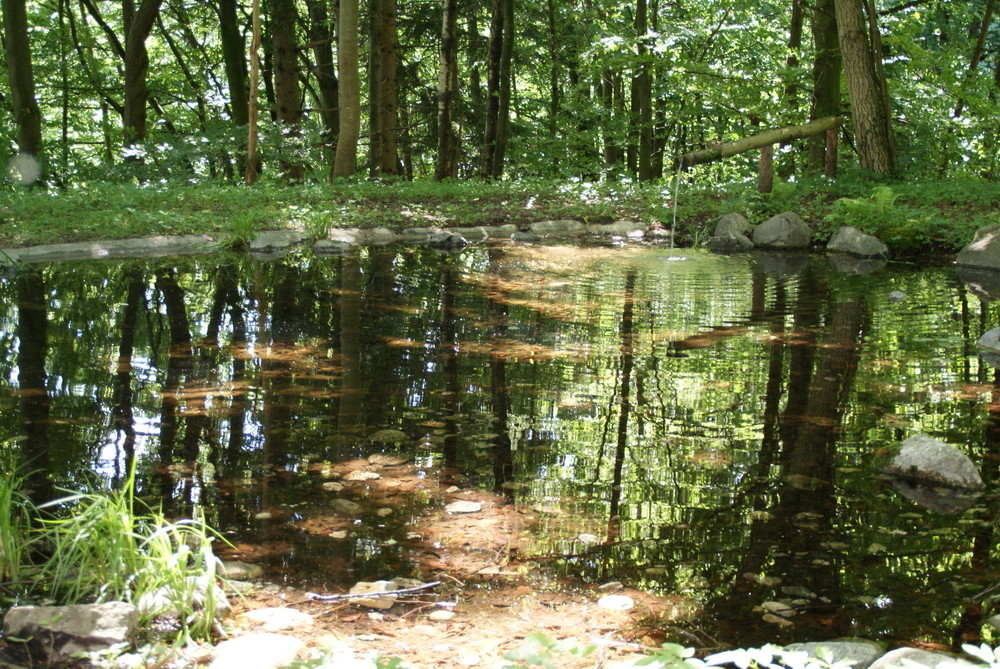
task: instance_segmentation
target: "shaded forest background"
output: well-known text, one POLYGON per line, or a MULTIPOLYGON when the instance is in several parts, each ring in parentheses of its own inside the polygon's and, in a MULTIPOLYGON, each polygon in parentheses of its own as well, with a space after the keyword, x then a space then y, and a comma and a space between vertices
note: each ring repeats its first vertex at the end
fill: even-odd
MULTIPOLYGON (((926 178, 998 179, 1000 24, 995 18, 995 0, 751 0, 557 0, 472 2, 437 0, 2 0, 5 62, 0 130, 7 151, 41 157, 42 179, 57 186, 99 180, 178 180, 333 179, 363 174, 384 179, 558 178, 654 180, 672 175, 682 154, 767 130, 834 115, 845 116, 839 132, 840 161, 880 173, 926 178)), ((821 170, 827 147, 822 135, 776 147, 776 170, 785 179, 821 170)), ((716 169, 716 177, 738 180, 754 176, 750 154, 716 169)), ((14 179, 32 181, 31 169, 11 161, 14 179)))

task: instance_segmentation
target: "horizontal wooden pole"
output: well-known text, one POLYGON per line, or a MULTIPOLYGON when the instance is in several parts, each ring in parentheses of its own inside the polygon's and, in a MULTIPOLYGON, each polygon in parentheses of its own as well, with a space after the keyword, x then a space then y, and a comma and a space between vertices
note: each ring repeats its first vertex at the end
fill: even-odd
POLYGON ((769 130, 759 134, 685 154, 678 159, 679 167, 683 169, 695 165, 710 162, 762 147, 818 134, 838 126, 841 120, 841 116, 831 116, 815 120, 803 125, 787 127, 769 130))

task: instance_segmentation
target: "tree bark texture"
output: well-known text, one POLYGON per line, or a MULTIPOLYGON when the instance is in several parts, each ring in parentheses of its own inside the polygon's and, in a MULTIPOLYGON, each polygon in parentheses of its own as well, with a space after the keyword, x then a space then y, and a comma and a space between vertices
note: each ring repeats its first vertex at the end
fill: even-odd
POLYGON ((26 4, 25 0, 2 0, 3 21, 7 67, 13 112, 16 124, 16 139, 19 151, 36 157, 40 156, 42 147, 41 128, 41 117, 35 94, 35 87, 28 31, 26 4))
POLYGON ((360 129, 359 28, 359 0, 340 0, 338 27, 338 72, 340 80, 340 118, 336 157, 331 174, 332 178, 349 177, 354 173, 357 161, 357 147, 360 129))
POLYGON ((233 124, 238 127, 246 126, 249 119, 249 104, 246 63, 245 45, 241 34, 237 17, 237 0, 219 0, 218 12, 220 23, 220 38, 222 45, 224 64, 230 96, 230 112, 233 124))
POLYGON ((441 43, 437 95, 437 152, 434 178, 439 181, 457 176, 459 142, 460 138, 456 121, 456 104, 458 92, 458 68, 457 64, 458 46, 456 33, 457 23, 457 0, 444 0, 441 36, 441 43))
POLYGON ((637 177, 641 181, 647 181, 651 176, 651 161, 653 136, 652 125, 651 76, 647 55, 648 50, 645 39, 648 27, 647 20, 647 0, 637 0, 636 7, 635 27, 637 39, 638 70, 633 80, 634 100, 636 104, 636 119, 638 130, 637 177))
POLYGON ((861 166, 876 173, 887 174, 896 170, 896 159, 891 132, 889 110, 885 104, 882 84, 879 80, 875 61, 876 55, 872 49, 862 10, 862 0, 835 0, 836 17, 845 76, 851 105, 855 140, 861 166))
POLYGON ((298 180, 304 178, 304 167, 301 160, 295 156, 301 132, 302 111, 300 93, 297 43, 295 34, 297 19, 294 0, 270 0, 271 14, 271 29, 274 64, 273 76, 277 119, 282 126, 282 135, 287 140, 280 160, 282 175, 285 179, 298 180))
POLYGON ((684 168, 725 158, 747 151, 778 143, 806 137, 821 133, 825 133, 828 129, 836 127, 841 121, 841 117, 834 116, 821 119, 802 125, 770 130, 756 135, 731 142, 720 144, 703 150, 685 154, 679 158, 680 167, 684 168))
MULTIPOLYGON (((835 11, 834 0, 817 0, 812 16, 811 27, 815 50, 812 72, 813 91, 810 114, 811 120, 839 114, 841 102, 841 77, 842 65, 835 11)), ((827 159, 826 140, 821 136, 817 135, 810 138, 807 167, 810 171, 817 172, 824 169, 827 159)))
POLYGON ((246 185, 253 185, 260 171, 260 166, 257 159, 258 105, 258 97, 260 62, 259 54, 261 42, 260 0, 252 0, 252 33, 250 55, 250 79, 248 95, 248 131, 247 154, 245 181, 246 185))
MULTIPOLYGON (((142 0, 137 10, 125 12, 126 33, 124 67, 125 75, 123 112, 124 142, 126 147, 130 147, 145 140, 146 136, 147 104, 149 96, 146 76, 149 64, 146 42, 163 0, 142 0)), ((132 156, 132 160, 138 160, 137 156, 132 156)))
POLYGON ((492 0, 490 38, 488 47, 487 66, 488 70, 485 132, 481 171, 481 176, 487 178, 502 176, 507 130, 511 84, 510 71, 513 41, 513 0, 492 0))
POLYGON ((338 133, 339 121, 339 87, 332 47, 334 36, 327 4, 327 0, 307 0, 310 21, 308 34, 313 54, 313 71, 316 81, 320 106, 319 113, 323 127, 324 154, 332 165, 333 157, 333 143, 338 133))
POLYGON ((369 159, 370 176, 398 175, 398 150, 397 135, 398 127, 397 50, 396 19, 397 5, 396 0, 372 0, 370 64, 369 74, 370 124, 371 147, 369 159))

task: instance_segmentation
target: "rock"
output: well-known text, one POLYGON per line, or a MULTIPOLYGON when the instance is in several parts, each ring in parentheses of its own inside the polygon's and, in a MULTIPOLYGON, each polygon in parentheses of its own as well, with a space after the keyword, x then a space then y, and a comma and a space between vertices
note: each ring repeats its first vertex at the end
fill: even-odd
POLYGON ((352 245, 346 242, 323 239, 315 242, 313 246, 313 251, 318 255, 338 255, 346 253, 352 248, 352 245))
POLYGON ((522 242, 526 242, 531 243, 540 241, 541 237, 538 235, 531 232, 526 232, 518 231, 513 233, 511 237, 513 241, 522 242))
POLYGON ((863 639, 842 639, 820 642, 792 643, 785 648, 790 651, 805 651, 811 659, 819 659, 831 666, 848 666, 852 669, 865 669, 885 653, 884 647, 874 641, 863 639))
POLYGON ((827 259, 829 264, 837 273, 853 276, 860 276, 870 274, 876 271, 883 269, 887 264, 886 260, 880 258, 878 259, 862 258, 840 253, 827 253, 827 259))
MULTIPOLYGON (((196 610, 203 608, 208 600, 211 587, 211 595, 217 617, 224 615, 231 607, 224 591, 219 585, 205 576, 197 577, 192 576, 187 579, 185 591, 191 593, 189 605, 196 610)), ((184 592, 178 593, 172 586, 164 586, 153 592, 146 592, 136 601, 135 605, 140 614, 156 616, 176 617, 181 614, 177 609, 177 598, 185 596, 184 592)))
POLYGON ((327 237, 329 241, 345 245, 349 247, 359 244, 361 230, 356 228, 330 228, 327 233, 327 237))
POLYGON ((937 653, 909 647, 904 647, 893 650, 883 655, 870 665, 869 669, 938 669, 972 669, 978 665, 943 653, 937 653))
POLYGON ((597 587, 598 592, 606 593, 610 593, 619 592, 624 590, 624 584, 619 581, 612 581, 603 584, 597 587))
POLYGON ((956 258, 956 264, 960 266, 976 267, 992 269, 1000 269, 1000 223, 994 223, 977 230, 972 241, 959 252, 956 258))
POLYGON ((890 302, 898 303, 906 300, 906 294, 899 290, 895 290, 890 292, 887 296, 890 302))
POLYGON ((635 603, 633 599, 626 595, 613 594, 603 596, 598 600, 597 605, 601 608, 609 610, 628 610, 634 607, 635 603))
POLYGON ((794 608, 782 602, 774 601, 766 601, 761 604, 761 608, 765 611, 772 614, 787 618, 795 616, 797 612, 794 608))
POLYGON ((709 249, 713 252, 722 254, 747 252, 754 248, 754 244, 749 237, 741 233, 729 230, 713 236, 709 242, 709 249))
POLYGON ((972 461, 955 447, 922 434, 917 434, 905 440, 898 446, 894 455, 884 468, 887 473, 907 479, 938 485, 969 490, 980 490, 983 486, 983 482, 978 471, 972 461))
POLYGON ((360 512, 362 507, 358 504, 352 501, 342 498, 333 499, 333 506, 336 511, 348 515, 356 515, 360 512))
POLYGON ((393 444, 398 444, 407 440, 407 435, 400 430, 394 429, 384 429, 376 432, 368 437, 370 441, 378 443, 393 444))
POLYGON ((981 336, 977 342, 980 352, 980 357, 987 363, 995 368, 1000 368, 1000 328, 995 328, 988 331, 981 336))
POLYGON ((291 664, 305 647, 305 642, 291 637, 274 633, 263 632, 248 634, 224 641, 215 648, 209 665, 210 669, 246 669, 250 667, 257 669, 274 669, 291 664))
POLYGON ((808 225, 797 215, 791 212, 787 212, 775 216, 762 223, 755 228, 752 235, 752 241, 755 247, 786 250, 803 249, 810 247, 812 236, 808 225))
POLYGON ((969 508, 979 500, 978 492, 947 486, 935 485, 913 480, 900 478, 892 481, 893 486, 901 495, 922 506, 937 513, 954 514, 959 513, 969 508))
POLYGON ((747 238, 752 234, 753 227, 746 217, 742 214, 734 212, 730 212, 722 216, 718 222, 713 233, 713 237, 718 237, 732 233, 747 238))
POLYGON ((788 627, 793 625, 794 623, 786 618, 771 613, 767 613, 762 616, 762 620, 769 623, 774 624, 780 627, 788 627))
POLYGON ((217 250, 218 242, 214 237, 207 235, 181 235, 179 236, 159 236, 137 239, 112 240, 66 243, 4 249, 0 250, 0 266, 9 266, 23 263, 46 262, 81 259, 89 259, 154 257, 210 253, 217 250))
POLYGON ((828 251, 843 253, 858 257, 867 258, 884 257, 888 255, 888 248, 882 241, 851 226, 842 226, 833 234, 826 247, 828 251))
POLYGON ((398 241, 401 237, 394 232, 386 228, 371 228, 373 229, 359 230, 357 238, 359 244, 384 245, 398 241))
POLYGON ((249 611, 241 616, 243 620, 260 626, 264 631, 273 632, 311 627, 314 623, 313 616, 293 608, 281 607, 266 607, 249 611))
POLYGON ((432 248, 444 250, 451 250, 460 249, 468 245, 468 241, 461 235, 443 231, 436 231, 430 235, 427 243, 432 248))
POLYGON ((635 221, 620 220, 609 224, 588 224, 584 227, 586 234, 608 236, 627 236, 632 237, 637 236, 641 238, 645 233, 646 225, 635 221))
POLYGON ((440 609, 432 612, 428 615, 428 619, 435 621, 448 621, 453 619, 456 614, 452 611, 444 610, 440 609))
POLYGON ((988 269, 963 267, 959 266, 957 270, 958 277, 976 296, 985 301, 994 301, 1000 298, 1000 272, 988 269))
POLYGON ((445 505, 445 511, 449 513, 476 513, 481 511, 482 507, 482 503, 478 502, 463 500, 459 500, 445 505))
POLYGON ((600 539, 596 535, 589 533, 580 533, 576 538, 579 542, 586 544, 595 544, 600 543, 600 539))
POLYGON ((369 456, 367 460, 369 464, 386 467, 397 466, 408 462, 409 458, 391 454, 377 453, 369 456))
POLYGON ((994 630, 1000 631, 1000 613, 989 618, 987 622, 990 626, 994 628, 994 630))
MULTIPOLYGON (((400 589, 398 584, 393 581, 382 580, 373 582, 358 582, 349 591, 350 594, 387 593, 400 589)), ((371 608, 385 610, 391 608, 394 604, 397 597, 394 595, 384 595, 356 599, 352 600, 353 603, 371 608)))
POLYGON ((216 570, 217 574, 221 577, 230 580, 249 581, 263 577, 263 569, 259 565, 238 561, 221 561, 216 570))
POLYGON ((72 654, 104 649, 119 644, 127 644, 135 633, 139 615, 137 607, 124 602, 110 602, 94 605, 48 606, 24 606, 11 608, 4 617, 4 633, 8 640, 12 638, 29 639, 34 652, 40 653, 46 663, 51 664, 68 661, 72 654))
POLYGON ((321 487, 326 491, 335 492, 339 492, 343 490, 344 486, 342 483, 334 481, 330 481, 322 483, 321 487))
POLYGON ((305 232, 295 230, 276 230, 274 231, 267 231, 260 234, 250 243, 250 250, 253 252, 282 251, 302 243, 306 238, 305 232))
POLYGON ((361 470, 354 470, 345 475, 343 479, 344 481, 355 482, 375 480, 380 479, 381 475, 376 472, 361 470))
POLYGON ((529 226, 529 230, 536 235, 547 236, 562 236, 579 234, 585 230, 583 223, 573 220, 550 220, 533 223, 529 226))

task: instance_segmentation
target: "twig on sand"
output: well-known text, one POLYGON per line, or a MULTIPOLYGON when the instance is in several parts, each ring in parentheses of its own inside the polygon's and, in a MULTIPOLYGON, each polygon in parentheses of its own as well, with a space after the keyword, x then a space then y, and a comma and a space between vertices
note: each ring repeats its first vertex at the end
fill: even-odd
POLYGON ((336 601, 356 599, 370 599, 378 597, 399 595, 404 594, 409 594, 432 588, 442 584, 439 580, 408 588, 381 592, 330 594, 326 595, 309 592, 306 593, 306 597, 315 601, 336 601))

